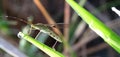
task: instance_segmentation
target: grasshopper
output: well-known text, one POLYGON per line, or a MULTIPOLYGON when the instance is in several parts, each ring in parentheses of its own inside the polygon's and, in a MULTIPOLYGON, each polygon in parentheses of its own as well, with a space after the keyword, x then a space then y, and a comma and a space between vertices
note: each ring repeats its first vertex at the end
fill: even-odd
MULTIPOLYGON (((27 22, 25 21, 21 18, 19 18, 19 20, 24 22, 30 25, 31 27, 32 28, 40 31, 41 32, 45 33, 52 37, 54 39, 59 42, 62 42, 61 37, 55 33, 51 30, 49 25, 40 23, 34 24, 31 23, 33 22, 27 22)), ((16 19, 18 17, 6 16, 7 17, 13 18, 16 19)))

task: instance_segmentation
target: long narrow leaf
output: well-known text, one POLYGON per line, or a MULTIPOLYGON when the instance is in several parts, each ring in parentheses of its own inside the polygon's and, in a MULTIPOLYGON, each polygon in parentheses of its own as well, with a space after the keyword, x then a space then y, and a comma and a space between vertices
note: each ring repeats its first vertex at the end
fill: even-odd
POLYGON ((51 48, 47 46, 42 43, 41 43, 33 38, 29 36, 28 35, 21 32, 19 32, 18 35, 19 37, 24 39, 28 41, 40 49, 47 54, 52 57, 63 57, 65 56, 60 53, 51 48))
POLYGON ((120 36, 115 33, 110 29, 103 23, 93 15, 86 10, 74 1, 72 0, 66 0, 68 3, 78 14, 90 27, 93 31, 94 31, 100 36, 111 46, 117 51, 120 53, 120 36))

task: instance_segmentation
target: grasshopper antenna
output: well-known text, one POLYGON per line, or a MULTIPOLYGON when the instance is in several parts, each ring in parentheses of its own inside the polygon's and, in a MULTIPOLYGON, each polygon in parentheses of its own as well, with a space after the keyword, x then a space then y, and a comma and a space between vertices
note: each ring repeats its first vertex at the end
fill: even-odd
MULTIPOLYGON (((32 24, 32 21, 28 20, 29 22, 24 21, 26 20, 22 20, 25 18, 20 18, 12 16, 3 16, 7 18, 12 18, 16 20, 18 20, 27 24, 32 24)), ((2 17, 1 15, 0 17, 2 17)))
POLYGON ((4 16, 7 18, 12 18, 23 22, 28 24, 28 22, 24 21, 23 18, 19 18, 11 16, 4 16))

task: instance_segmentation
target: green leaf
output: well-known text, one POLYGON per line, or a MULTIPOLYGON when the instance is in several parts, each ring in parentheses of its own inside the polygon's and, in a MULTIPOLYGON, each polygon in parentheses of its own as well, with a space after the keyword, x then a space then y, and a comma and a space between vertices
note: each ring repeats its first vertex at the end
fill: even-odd
POLYGON ((19 38, 22 38, 28 41, 34 45, 47 54, 52 57, 64 57, 64 55, 49 47, 40 42, 29 36, 28 35, 21 32, 19 32, 18 35, 19 38))
POLYGON ((120 53, 120 36, 118 35, 109 28, 103 23, 93 15, 82 7, 74 1, 72 0, 66 0, 67 3, 68 1, 68 3, 77 13, 89 26, 93 31, 94 31, 100 36, 111 46, 117 51, 120 53))

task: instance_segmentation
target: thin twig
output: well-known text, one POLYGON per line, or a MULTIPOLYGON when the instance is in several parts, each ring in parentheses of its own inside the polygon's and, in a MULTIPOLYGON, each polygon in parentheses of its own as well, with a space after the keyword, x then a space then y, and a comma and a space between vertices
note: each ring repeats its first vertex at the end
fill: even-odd
POLYGON ((79 38, 79 36, 81 36, 87 25, 83 20, 82 20, 77 27, 75 31, 74 35, 73 39, 74 38, 71 43, 72 45, 75 41, 75 40, 79 38))
MULTIPOLYGON (((35 4, 42 13, 43 15, 46 19, 49 24, 56 24, 54 20, 47 11, 42 4, 40 0, 33 0, 35 4)), ((56 29, 53 28, 54 31, 58 34, 62 34, 58 28, 56 29)))
MULTIPOLYGON (((86 56, 87 55, 92 54, 96 52, 104 49, 108 47, 109 47, 109 45, 105 43, 102 43, 96 46, 92 46, 94 47, 89 48, 86 50, 87 52, 86 56)), ((78 56, 80 57, 82 52, 78 52, 79 55, 78 56)))
MULTIPOLYGON (((64 6, 64 22, 65 24, 69 24, 69 21, 70 21, 70 6, 65 2, 65 6, 64 6)), ((69 39, 69 25, 67 25, 67 28, 66 25, 64 25, 64 37, 65 37, 66 42, 68 42, 69 39), (65 27, 66 27, 66 28, 65 27)), ((70 54, 68 54, 70 50, 68 48, 64 47, 64 51, 63 52, 67 57, 70 57, 70 54)))
MULTIPOLYGON (((49 24, 56 24, 52 17, 51 17, 47 11, 42 4, 40 0, 33 0, 36 5, 38 8, 42 13, 45 17, 49 24)), ((65 49, 69 49, 70 48, 67 41, 66 40, 58 28, 51 28, 59 35, 60 35, 63 41, 64 47, 65 49)))
POLYGON ((84 45, 91 41, 97 37, 98 37, 97 34, 96 34, 91 30, 88 28, 85 33, 84 33, 82 37, 76 44, 72 46, 73 50, 76 51, 82 47, 84 45))
POLYGON ((67 25, 67 27, 66 26, 66 25, 63 26, 66 27, 66 28, 64 28, 64 36, 68 42, 69 34, 69 27, 70 15, 70 7, 65 1, 64 13, 64 23, 69 25, 67 25))

